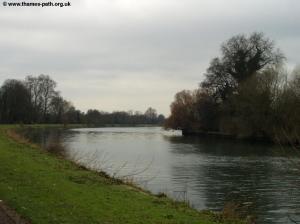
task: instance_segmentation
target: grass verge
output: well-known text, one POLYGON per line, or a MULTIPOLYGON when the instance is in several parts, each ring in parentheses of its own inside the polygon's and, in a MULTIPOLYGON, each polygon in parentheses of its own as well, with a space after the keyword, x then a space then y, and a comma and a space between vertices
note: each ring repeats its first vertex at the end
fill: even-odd
POLYGON ((126 185, 117 183, 106 176, 95 172, 84 169, 69 161, 57 157, 42 150, 37 146, 31 144, 25 141, 17 141, 7 136, 7 130, 14 127, 6 126, 0 126, 0 199, 5 201, 7 205, 14 209, 22 216, 32 223, 40 224, 47 223, 78 223, 82 224, 101 223, 123 223, 155 223, 210 224, 217 223, 218 217, 212 213, 208 212, 198 212, 181 203, 177 203, 167 198, 162 197, 160 198, 126 185))

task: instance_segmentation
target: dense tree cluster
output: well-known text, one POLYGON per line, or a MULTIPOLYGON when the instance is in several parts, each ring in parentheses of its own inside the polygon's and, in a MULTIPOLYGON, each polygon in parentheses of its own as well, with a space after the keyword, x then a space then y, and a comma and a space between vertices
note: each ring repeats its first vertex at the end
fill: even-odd
POLYGON ((150 107, 146 110, 145 114, 138 111, 135 112, 131 111, 126 112, 122 111, 117 111, 110 113, 100 111, 96 110, 88 110, 86 114, 85 115, 86 123, 89 124, 103 125, 108 124, 125 124, 123 125, 129 124, 133 125, 144 124, 163 124, 165 119, 164 115, 160 114, 159 116, 156 111, 156 110, 150 107))
POLYGON ((171 115, 166 121, 166 127, 175 129, 179 129, 190 132, 201 132, 205 133, 212 132, 240 137, 260 137, 275 140, 282 140, 286 132, 286 135, 296 139, 300 132, 300 68, 296 69, 289 75, 283 68, 284 56, 279 50, 275 49, 273 42, 266 38, 260 33, 253 33, 248 37, 244 35, 234 36, 222 45, 221 50, 221 57, 213 59, 210 64, 205 75, 205 80, 200 84, 199 89, 192 91, 182 91, 176 94, 174 102, 171 105, 171 115))
POLYGON ((0 123, 12 124, 13 123, 24 123, 28 124, 37 123, 61 123, 65 124, 70 123, 86 123, 92 125, 128 124, 126 125, 139 124, 162 124, 165 118, 162 114, 158 115, 155 109, 149 107, 145 113, 137 112, 133 113, 132 111, 126 112, 121 111, 109 113, 96 110, 88 110, 87 113, 84 113, 74 107, 71 102, 67 101, 61 96, 60 92, 56 90, 56 82, 47 75, 40 75, 37 77, 31 76, 27 76, 24 81, 12 79, 6 80, 0 88, 0 123))

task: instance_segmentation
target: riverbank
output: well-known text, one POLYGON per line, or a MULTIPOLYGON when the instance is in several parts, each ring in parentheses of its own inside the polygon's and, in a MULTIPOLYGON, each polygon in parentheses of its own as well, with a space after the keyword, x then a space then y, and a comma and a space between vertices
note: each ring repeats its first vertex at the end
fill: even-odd
MULTIPOLYGON (((45 152, 37 146, 25 141, 21 139, 18 140, 7 137, 7 131, 14 126, 0 126, 0 200, 5 201, 7 205, 14 209, 23 217, 33 223, 151 223, 187 223, 212 224, 223 219, 220 215, 217 215, 210 212, 199 212, 193 209, 189 208, 186 204, 175 202, 165 197, 158 197, 142 191, 137 188, 121 183, 110 178, 108 176, 84 169, 71 162, 45 152)), ((234 223, 232 220, 226 223, 234 223)))
POLYGON ((233 140, 245 141, 254 142, 259 142, 266 143, 275 144, 274 140, 271 139, 263 136, 259 136, 253 137, 255 136, 250 136, 236 135, 219 132, 215 132, 209 131, 208 132, 196 130, 183 129, 182 131, 182 135, 185 136, 194 136, 206 138, 224 139, 233 140))

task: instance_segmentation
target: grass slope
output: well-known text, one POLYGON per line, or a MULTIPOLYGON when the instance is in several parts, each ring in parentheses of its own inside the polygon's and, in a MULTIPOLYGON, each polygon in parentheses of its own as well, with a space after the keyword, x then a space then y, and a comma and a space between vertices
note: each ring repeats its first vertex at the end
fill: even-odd
POLYGON ((110 179, 93 172, 81 168, 68 161, 56 157, 40 150, 36 147, 31 145, 17 142, 11 139, 6 136, 4 127, 0 127, 0 199, 3 200, 20 214, 29 220, 33 223, 41 224, 46 223, 78 223, 82 224, 87 223, 164 223, 197 223, 209 224, 214 222, 209 221, 209 215, 200 213, 189 208, 181 204, 175 203, 166 198, 158 198, 128 186, 115 183, 110 179))

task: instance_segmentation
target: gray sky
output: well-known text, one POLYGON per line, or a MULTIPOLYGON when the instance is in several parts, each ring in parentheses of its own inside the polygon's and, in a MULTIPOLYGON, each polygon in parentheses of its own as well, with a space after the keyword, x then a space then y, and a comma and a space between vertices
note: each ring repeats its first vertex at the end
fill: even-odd
MULTIPOLYGON (((63 8, 9 7, 0 6, 0 83, 9 78, 23 79, 27 75, 47 74, 57 81, 59 89, 64 97, 73 102, 76 107, 84 111, 89 108, 94 108, 105 111, 124 110, 139 110, 143 112, 150 106, 156 108, 160 113, 169 114, 169 106, 173 99, 175 93, 183 89, 195 89, 203 78, 203 74, 212 58, 219 55, 220 44, 232 36, 240 33, 263 32, 270 38, 275 40, 277 46, 285 53, 288 63, 288 67, 292 67, 300 62, 300 0, 158 0, 71 0, 72 6, 63 8)), ((11 1, 21 2, 21 0, 6 0, 11 1)))

